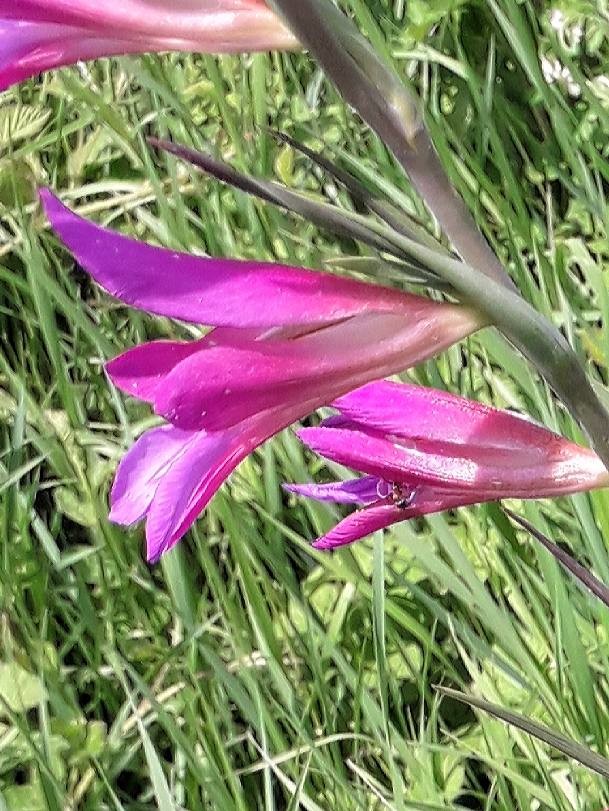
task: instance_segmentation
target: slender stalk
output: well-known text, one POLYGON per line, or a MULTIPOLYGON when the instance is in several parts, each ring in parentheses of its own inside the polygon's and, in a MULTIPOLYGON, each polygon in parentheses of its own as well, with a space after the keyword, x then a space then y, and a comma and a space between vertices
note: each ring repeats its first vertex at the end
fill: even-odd
POLYGON ((350 20, 326 0, 268 0, 283 16, 300 40, 314 55, 345 98, 377 133, 407 172, 413 184, 460 256, 464 261, 508 288, 515 290, 513 283, 476 225, 469 210, 450 184, 424 123, 420 101, 391 68, 382 61, 350 20))

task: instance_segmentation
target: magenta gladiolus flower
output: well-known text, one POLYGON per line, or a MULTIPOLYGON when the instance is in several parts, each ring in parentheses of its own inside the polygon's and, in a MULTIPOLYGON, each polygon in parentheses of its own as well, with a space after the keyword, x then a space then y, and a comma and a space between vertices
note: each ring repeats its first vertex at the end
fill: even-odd
POLYGON ((133 53, 171 51, 222 53, 296 48, 298 42, 263 0, 121 0, 117 2, 94 0, 0 0, 0 90, 31 76, 50 69, 97 57, 133 53))
POLYGON ((369 384, 333 402, 341 414, 328 418, 319 428, 303 428, 298 435, 313 450, 330 459, 366 474, 363 478, 339 483, 286 485, 286 489, 318 500, 358 505, 363 508, 353 512, 326 535, 313 543, 317 549, 331 549, 351 543, 375 531, 404 520, 461 506, 507 498, 542 498, 568 494, 609 485, 609 474, 595 453, 513 413, 488 407, 455 395, 411 385, 383 381, 369 384))
POLYGON ((128 525, 145 517, 149 559, 155 559, 179 540, 237 464, 262 442, 296 420, 354 388, 427 359, 482 326, 479 318, 467 308, 436 302, 387 288, 314 271, 274 264, 197 257, 150 246, 98 227, 69 211, 49 192, 42 193, 50 223, 80 263, 104 289, 128 304, 155 313, 216 327, 201 339, 189 342, 155 341, 131 349, 108 364, 108 374, 120 389, 148 403, 169 423, 144 434, 121 461, 111 496, 111 519, 128 525))

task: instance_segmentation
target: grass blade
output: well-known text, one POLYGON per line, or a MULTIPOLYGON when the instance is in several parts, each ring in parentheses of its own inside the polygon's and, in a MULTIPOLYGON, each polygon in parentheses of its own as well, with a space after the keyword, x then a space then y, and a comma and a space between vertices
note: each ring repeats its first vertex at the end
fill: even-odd
POLYGON ((530 523, 529 521, 504 507, 505 513, 515 522, 525 529, 551 553, 559 562, 567 570, 582 584, 609 608, 609 588, 598 579, 587 569, 530 523))
POLYGON ((562 753, 604 777, 609 779, 609 760, 556 731, 516 713, 505 710, 497 705, 450 688, 436 686, 437 691, 443 695, 452 698, 489 714, 527 733, 541 741, 548 744, 562 753))

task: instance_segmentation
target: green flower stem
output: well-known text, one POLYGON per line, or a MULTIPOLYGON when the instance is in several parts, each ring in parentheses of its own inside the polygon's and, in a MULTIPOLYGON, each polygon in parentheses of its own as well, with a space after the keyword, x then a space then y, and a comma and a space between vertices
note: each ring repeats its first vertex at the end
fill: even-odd
POLYGON ((314 55, 346 100, 376 132, 407 172, 413 184, 460 256, 464 261, 505 286, 515 290, 513 283, 476 225, 468 208, 450 184, 424 123, 419 99, 401 80, 394 70, 382 61, 351 21, 328 0, 270 0, 270 4, 283 16, 301 41, 314 55))

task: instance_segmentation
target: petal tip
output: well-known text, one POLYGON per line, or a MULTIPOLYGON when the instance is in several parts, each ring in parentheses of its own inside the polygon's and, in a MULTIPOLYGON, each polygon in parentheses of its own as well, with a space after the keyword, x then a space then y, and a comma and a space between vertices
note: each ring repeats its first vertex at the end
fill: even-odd
POLYGON ((69 211, 57 195, 48 187, 43 187, 38 190, 38 195, 44 212, 53 229, 58 230, 58 218, 67 211, 69 211))
POLYGON ((146 535, 146 560, 148 564, 153 565, 159 561, 165 551, 167 546, 165 538, 155 538, 151 537, 147 530, 146 535))
POLYGON ((53 203, 56 199, 56 198, 52 191, 47 187, 43 187, 38 190, 38 196, 44 211, 48 216, 48 211, 49 207, 52 207, 53 203))

